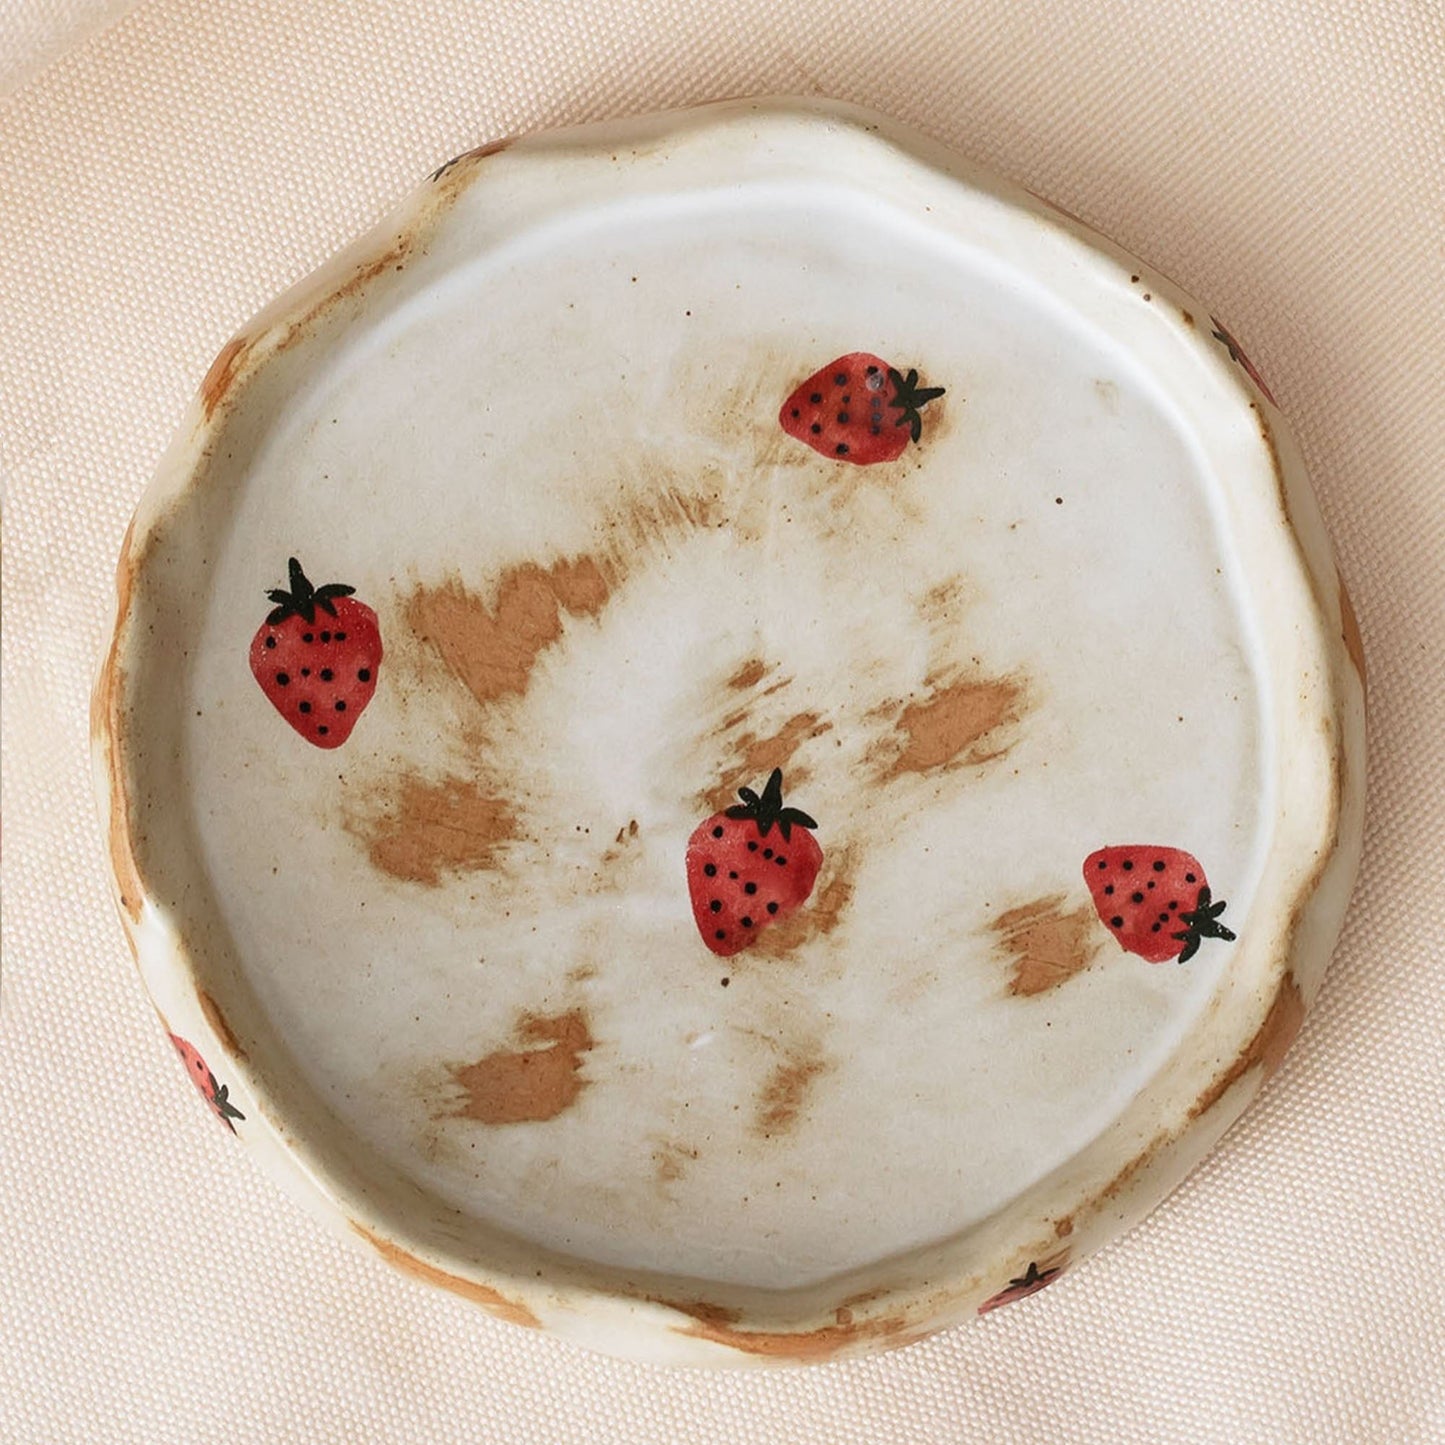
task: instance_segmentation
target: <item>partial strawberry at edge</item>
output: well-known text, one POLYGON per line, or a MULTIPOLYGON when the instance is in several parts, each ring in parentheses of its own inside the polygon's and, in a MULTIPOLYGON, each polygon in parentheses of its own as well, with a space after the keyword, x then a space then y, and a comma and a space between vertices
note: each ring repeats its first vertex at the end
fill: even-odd
POLYGON ((236 1133, 233 1120, 244 1120, 245 1116, 229 1101, 228 1087, 217 1083, 215 1077, 193 1045, 175 1034, 169 1034, 170 1040, 182 1060, 193 1083, 206 1100, 210 1108, 232 1133, 236 1133))
POLYGON ((924 430, 921 408, 944 394, 944 387, 920 387, 918 369, 910 369, 906 375, 874 354, 859 352, 840 356, 796 387, 780 409, 779 422, 785 432, 826 457, 859 465, 894 460, 904 452, 910 440, 918 443, 924 430))
POLYGON ((1036 1262, 1031 1261, 1025 1274, 1010 1280, 1009 1285, 982 1303, 976 1313, 983 1315, 1003 1306, 1038 1292, 1054 1281, 1062 1272, 1061 1267, 1053 1267, 1040 1270, 1036 1262))
POLYGON ((354 588, 337 582, 314 588, 295 557, 289 560, 290 590, 275 588, 267 593, 274 606, 252 640, 249 658, 251 670, 266 697, 295 731, 318 748, 329 749, 343 744, 374 695, 383 651, 376 613, 353 597, 354 588))
POLYGON ((1173 847, 1150 845, 1117 845, 1096 850, 1083 861, 1083 876, 1101 920, 1123 948, 1155 964, 1177 958, 1181 964, 1192 959, 1204 939, 1234 940, 1236 935, 1219 920, 1227 904, 1214 900, 1203 868, 1193 855, 1173 847))
POLYGON ((812 893, 824 855, 811 831, 818 824, 800 809, 783 806, 781 770, 774 768, 761 795, 750 788, 739 789, 741 802, 711 816, 691 834, 684 864, 694 919, 703 943, 715 954, 727 958, 749 946, 767 927, 793 914, 812 893))

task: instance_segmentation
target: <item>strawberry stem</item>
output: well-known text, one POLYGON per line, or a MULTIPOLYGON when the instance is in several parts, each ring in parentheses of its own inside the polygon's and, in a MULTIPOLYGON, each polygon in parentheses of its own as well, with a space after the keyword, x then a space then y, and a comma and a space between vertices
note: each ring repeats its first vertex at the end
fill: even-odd
POLYGON ((301 616, 308 624, 314 624, 317 606, 333 617, 337 615, 333 598, 354 594, 355 588, 342 584, 329 583, 319 588, 313 587, 297 559, 293 556, 288 563, 290 591, 280 588, 268 590, 267 596, 276 606, 266 619, 268 624, 276 625, 293 615, 301 616))
POLYGON ((736 820, 750 819, 756 823, 760 835, 765 836, 776 822, 783 839, 789 841, 794 824, 813 831, 818 826, 815 820, 800 809, 783 806, 781 769, 775 768, 770 775, 761 795, 746 786, 738 790, 742 802, 725 809, 725 817, 736 820))
POLYGON ((1178 958, 1179 963, 1187 962, 1196 954, 1203 938, 1216 938, 1226 941, 1235 941, 1236 934, 1217 920, 1227 906, 1223 900, 1216 903, 1212 901, 1211 891, 1207 885, 1200 888, 1195 909, 1180 914, 1180 921, 1186 925, 1184 930, 1173 933, 1171 937, 1186 943, 1178 958))
POLYGON ((920 440, 922 431, 921 407, 945 394, 945 387, 919 387, 919 374, 916 368, 911 368, 905 377, 893 368, 889 368, 887 374, 895 392, 890 404, 900 409, 901 413, 894 425, 909 425, 911 439, 915 444, 920 440))

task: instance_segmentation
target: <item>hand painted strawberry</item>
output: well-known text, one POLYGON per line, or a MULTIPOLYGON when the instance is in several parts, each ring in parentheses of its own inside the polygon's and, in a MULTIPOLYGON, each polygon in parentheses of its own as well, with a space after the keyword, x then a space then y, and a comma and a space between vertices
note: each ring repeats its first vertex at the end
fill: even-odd
POLYGON ((761 796, 748 787, 738 790, 742 802, 707 818, 692 834, 686 851, 686 873, 695 921, 704 943, 715 954, 728 957, 749 946, 767 926, 794 913, 812 892, 824 855, 811 830, 818 825, 805 812, 783 805, 781 770, 773 769, 761 796))
POLYGON ((1061 1274, 1061 1268, 1056 1267, 1040 1270, 1036 1262, 1030 1262, 1025 1275, 1012 1279, 1007 1287, 984 1302, 978 1309, 978 1314, 982 1315, 1000 1307, 1038 1292, 1056 1279, 1061 1274))
POLYGON ((275 588, 267 594, 275 606, 252 639, 249 665, 263 692, 286 721, 305 739, 322 748, 334 748, 344 743, 376 690, 378 669, 383 653, 376 613, 352 597, 354 587, 334 583, 314 588, 295 558, 289 559, 290 591, 275 588))
POLYGON ((830 458, 864 465, 896 459, 911 441, 918 442, 922 434, 921 407, 945 394, 943 387, 920 387, 916 368, 904 375, 874 354, 859 352, 841 356, 799 385, 782 407, 778 418, 784 431, 830 458))
POLYGON ((244 1120, 244 1115, 228 1100, 228 1086, 219 1085, 197 1050, 189 1042, 171 1033, 170 1040, 183 1061, 192 1081, 206 1099, 209 1106, 234 1135, 236 1131, 232 1120, 244 1120))
POLYGON ((1133 845, 1102 848, 1087 857, 1083 866, 1084 877, 1100 917, 1124 949, 1155 963, 1177 957, 1182 964, 1194 956, 1204 938, 1233 941, 1236 935, 1218 921, 1227 904, 1213 901, 1203 868, 1193 856, 1177 848, 1133 845))

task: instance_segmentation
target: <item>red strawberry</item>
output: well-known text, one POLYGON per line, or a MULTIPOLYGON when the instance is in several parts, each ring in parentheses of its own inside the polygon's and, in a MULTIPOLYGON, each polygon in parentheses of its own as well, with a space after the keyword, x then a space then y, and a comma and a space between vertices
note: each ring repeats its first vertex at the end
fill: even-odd
POLYGON ((203 1095, 212 1110, 232 1132, 236 1132, 232 1120, 244 1120, 244 1115, 229 1102, 227 1086, 219 1085, 196 1049, 190 1043, 171 1033, 170 1040, 183 1061, 193 1082, 203 1095))
POLYGON ((267 594, 276 605, 254 636, 250 650, 250 667, 263 692, 286 721, 303 737, 320 748, 334 748, 344 743, 376 690, 378 669, 383 653, 376 613, 352 597, 354 587, 332 583, 314 589, 295 557, 289 560, 290 590, 274 589, 267 594))
POLYGON ((897 459, 910 441, 919 442, 922 432, 921 407, 944 394, 943 387, 920 387, 917 369, 910 369, 906 376, 875 355, 860 352, 844 355, 819 370, 798 386, 782 407, 778 418, 784 431, 827 457, 862 465, 897 459))
POLYGON ((708 818, 690 837, 686 854, 686 873, 695 921, 703 941, 712 952, 726 958, 749 946, 767 926, 794 913, 812 892, 824 854, 811 832, 818 824, 803 811, 782 805, 782 771, 774 768, 761 796, 748 787, 738 790, 743 801, 708 818))
POLYGON ((1155 963, 1177 957, 1181 964, 1193 957, 1205 937, 1233 941, 1236 935, 1217 920, 1227 904, 1213 901, 1203 868, 1191 854, 1175 848, 1137 845, 1102 848, 1087 856, 1082 870, 1099 915, 1124 949, 1155 963))
POLYGON ((983 1315, 997 1308, 1036 1293, 1054 1281, 1061 1274, 1061 1268, 1056 1267, 1040 1270, 1036 1262, 1031 1262, 1025 1275, 1010 1280, 1008 1287, 991 1297, 978 1307, 978 1314, 983 1315))

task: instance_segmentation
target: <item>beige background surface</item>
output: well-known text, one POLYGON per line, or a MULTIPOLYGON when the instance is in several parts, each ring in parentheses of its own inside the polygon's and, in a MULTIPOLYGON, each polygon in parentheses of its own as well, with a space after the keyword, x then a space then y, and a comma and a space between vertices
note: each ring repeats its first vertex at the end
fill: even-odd
MULTIPOLYGON (((861 1441, 1407 1441, 1445 1439, 1445 578, 1445 8, 1425 0, 1243 0, 1226 8, 1164 0, 925 0, 886 9, 874 0, 617 0, 600 4, 154 0, 78 47, 0 103, 0 469, 4 478, 4 977, 0 994, 0 1441, 861 1441), (211 355, 257 307, 374 219, 445 156, 497 134, 744 93, 812 90, 884 108, 1062 203, 1213 302, 1264 371, 1299 433, 1360 612, 1371 668, 1371 818, 1357 902, 1319 1005, 1281 1074, 1208 1164, 1144 1226, 1034 1300, 891 1357, 774 1377, 667 1374, 611 1363, 497 1323, 342 1246, 280 1196, 195 1097, 142 994, 106 895, 86 761, 86 690, 110 615, 110 570, 129 511, 211 355)), ((29 4, 0 0, 0 56, 13 53, 29 4)))

